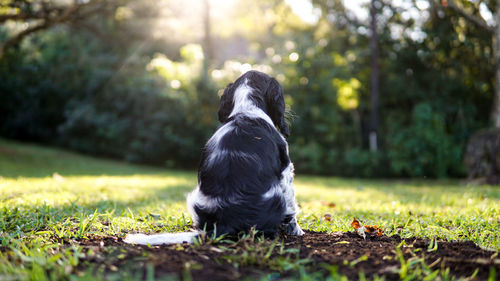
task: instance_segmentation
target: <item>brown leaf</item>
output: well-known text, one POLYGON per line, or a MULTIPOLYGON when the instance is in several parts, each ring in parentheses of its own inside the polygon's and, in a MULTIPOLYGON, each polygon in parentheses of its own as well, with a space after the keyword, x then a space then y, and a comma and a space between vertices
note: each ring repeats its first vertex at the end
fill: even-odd
POLYGON ((331 221, 331 215, 327 213, 327 214, 324 215, 325 220, 330 221, 331 221))
POLYGON ((355 217, 351 223, 351 226, 355 229, 357 229, 361 227, 360 223, 359 222, 355 217))
POLYGON ((330 207, 331 208, 337 207, 336 206, 336 204, 332 202, 329 202, 322 200, 320 201, 321 205, 330 207))
POLYGON ((370 233, 378 235, 376 236, 380 236, 384 233, 382 233, 382 229, 380 228, 376 225, 365 225, 362 227, 358 220, 355 217, 351 223, 351 225, 358 233, 359 234, 364 237, 364 233, 370 233))
POLYGON ((367 232, 369 233, 378 231, 378 229, 379 229, 377 225, 365 225, 366 231, 367 232))

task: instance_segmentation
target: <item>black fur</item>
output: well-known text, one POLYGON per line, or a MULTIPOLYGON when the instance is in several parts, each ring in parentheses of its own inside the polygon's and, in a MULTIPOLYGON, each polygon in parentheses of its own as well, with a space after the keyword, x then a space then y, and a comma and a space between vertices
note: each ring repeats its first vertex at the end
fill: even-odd
POLYGON ((208 233, 225 234, 236 234, 240 232, 246 232, 253 227, 272 237, 276 234, 281 224, 287 219, 285 215, 285 202, 283 196, 276 194, 267 199, 262 196, 272 188, 280 185, 283 170, 290 164, 287 149, 287 144, 276 128, 285 136, 289 136, 289 129, 284 119, 285 105, 282 88, 276 80, 261 72, 251 71, 243 75, 232 84, 228 85, 223 94, 218 115, 223 126, 230 126, 230 130, 219 138, 216 143, 207 143, 203 152, 199 169, 199 178, 198 183, 201 192, 208 197, 217 199, 217 208, 211 208, 205 207, 195 203, 193 207, 198 218, 196 228, 205 229, 208 233), (234 95, 237 88, 245 82, 253 90, 249 96, 255 106, 267 114, 273 122, 274 126, 270 124, 261 118, 253 118, 246 116, 244 111, 230 117, 234 106, 234 95))
POLYGON ((221 98, 218 115, 220 123, 225 123, 231 113, 234 106, 234 92, 240 85, 246 81, 250 87, 254 89, 251 98, 255 105, 264 111, 271 118, 273 122, 280 130, 282 134, 287 138, 290 134, 288 126, 285 120, 285 104, 282 87, 275 79, 263 73, 256 71, 249 71, 240 77, 233 83, 229 84, 226 88, 221 98))

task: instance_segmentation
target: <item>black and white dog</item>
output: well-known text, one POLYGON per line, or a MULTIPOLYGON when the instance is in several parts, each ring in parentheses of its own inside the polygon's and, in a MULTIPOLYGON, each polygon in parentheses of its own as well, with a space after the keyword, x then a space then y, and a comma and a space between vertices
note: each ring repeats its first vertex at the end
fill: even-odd
MULTIPOLYGON (((218 114, 221 125, 205 146, 202 156, 198 176, 198 187, 187 196, 188 208, 193 218, 194 225, 199 231, 203 230, 210 234, 237 234, 241 232, 247 232, 253 227, 269 236, 274 236, 280 231, 293 235, 300 235, 304 233, 297 222, 296 216, 298 209, 293 184, 293 167, 288 154, 288 145, 285 138, 289 136, 289 129, 285 119, 285 105, 282 87, 275 79, 261 72, 249 71, 227 86, 222 96, 218 114)), ((147 235, 138 234, 128 235, 125 240, 129 243, 154 245, 161 244, 179 243, 184 241, 191 242, 200 232, 147 235)))

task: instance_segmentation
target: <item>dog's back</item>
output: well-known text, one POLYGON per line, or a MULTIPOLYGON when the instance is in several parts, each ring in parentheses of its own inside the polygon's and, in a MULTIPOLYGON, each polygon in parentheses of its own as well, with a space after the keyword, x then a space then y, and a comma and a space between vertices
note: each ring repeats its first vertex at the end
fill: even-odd
POLYGON ((220 128, 208 142, 203 153, 199 171, 199 190, 207 197, 217 201, 212 204, 204 204, 206 200, 195 202, 193 207, 197 217, 197 227, 212 232, 215 223, 217 233, 224 233, 235 234, 241 231, 247 231, 253 226, 267 234, 273 235, 277 230, 285 215, 285 202, 280 190, 281 173, 289 164, 285 141, 275 128, 262 119, 253 119, 237 113, 230 121, 220 128))
POLYGON ((219 120, 223 125, 218 129, 205 146, 200 166, 198 187, 188 197, 188 207, 193 217, 194 225, 199 229, 205 229, 208 233, 225 234, 236 234, 242 231, 248 231, 253 227, 273 237, 282 225, 285 232, 294 235, 302 235, 303 233, 296 221, 297 206, 292 183, 293 179, 293 166, 289 159, 286 138, 289 134, 289 129, 284 117, 285 105, 282 87, 275 79, 261 72, 248 71, 225 89, 221 99, 221 103, 218 114, 219 120))

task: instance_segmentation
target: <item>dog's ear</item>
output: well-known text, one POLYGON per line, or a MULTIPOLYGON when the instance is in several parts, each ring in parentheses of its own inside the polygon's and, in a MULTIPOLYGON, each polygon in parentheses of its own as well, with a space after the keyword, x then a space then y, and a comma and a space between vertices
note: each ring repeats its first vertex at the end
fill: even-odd
POLYGON ((282 134, 287 138, 290 134, 288 125, 285 120, 285 103, 284 99, 283 90, 277 79, 271 78, 265 94, 266 98, 267 108, 268 113, 271 118, 273 122, 279 129, 282 134))
POLYGON ((222 96, 221 96, 219 109, 218 114, 219 121, 224 124, 232 111, 234 106, 234 90, 233 83, 230 83, 225 89, 222 96))

